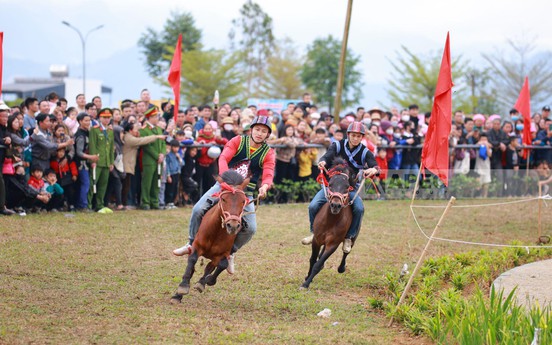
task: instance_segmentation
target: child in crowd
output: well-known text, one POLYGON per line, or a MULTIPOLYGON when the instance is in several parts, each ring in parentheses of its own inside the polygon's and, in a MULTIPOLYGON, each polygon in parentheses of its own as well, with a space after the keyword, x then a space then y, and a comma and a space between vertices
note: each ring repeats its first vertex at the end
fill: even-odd
POLYGON ((61 207, 62 209, 64 202, 64 191, 62 187, 57 183, 57 179, 56 172, 51 169, 47 169, 44 174, 45 181, 44 186, 47 193, 51 195, 50 201, 46 206, 46 210, 53 212, 58 212, 61 207))
POLYGON ((43 176, 43 170, 40 166, 36 165, 31 167, 31 175, 28 181, 28 185, 35 189, 37 192, 42 193, 40 192, 45 192, 44 182, 42 178, 43 176))
POLYGON ((78 177, 78 171, 75 161, 70 160, 66 152, 65 147, 57 150, 55 159, 51 160, 50 165, 51 169, 56 173, 59 184, 63 189, 65 198, 66 206, 70 212, 75 210, 74 204, 75 199, 75 183, 78 177))
MULTIPOLYGON (((380 167, 380 173, 378 177, 374 177, 374 182, 377 188, 380 195, 380 200, 384 200, 385 190, 382 183, 387 177, 388 170, 387 153, 387 149, 379 149, 375 158, 378 166, 380 167)), ((369 184, 369 181, 365 182, 369 184)))
POLYGON ((175 209, 176 207, 174 203, 177 194, 178 188, 179 177, 181 169, 184 165, 184 162, 179 154, 180 145, 179 140, 173 139, 170 144, 170 151, 165 158, 166 174, 165 199, 165 204, 167 209, 175 209))
POLYGON ((299 171, 298 173, 299 181, 304 182, 312 178, 312 167, 313 163, 317 157, 317 148, 306 148, 301 150, 297 157, 299 171))
POLYGON ((184 165, 181 169, 181 174, 182 188, 185 194, 184 196, 185 202, 192 205, 196 203, 199 199, 199 186, 197 182, 192 178, 195 173, 196 158, 198 153, 198 148, 194 147, 189 147, 185 152, 184 161, 184 165))
POLYGON ((481 198, 487 198, 489 185, 492 181, 491 176, 491 167, 490 158, 492 154, 492 146, 488 140, 486 133, 481 133, 477 145, 479 145, 479 149, 477 150, 475 166, 475 171, 479 176, 479 180, 481 187, 481 198))

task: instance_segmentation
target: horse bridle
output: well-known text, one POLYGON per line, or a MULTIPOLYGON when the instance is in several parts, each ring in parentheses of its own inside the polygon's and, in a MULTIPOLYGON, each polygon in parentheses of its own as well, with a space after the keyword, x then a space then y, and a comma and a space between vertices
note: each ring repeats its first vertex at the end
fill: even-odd
POLYGON ((243 214, 244 216, 245 207, 251 202, 249 201, 243 205, 240 215, 239 216, 233 215, 226 211, 224 209, 222 201, 222 196, 226 194, 231 194, 240 193, 244 195, 246 197, 245 192, 239 189, 235 189, 231 190, 222 190, 218 196, 220 200, 218 203, 222 214, 221 219, 221 227, 224 228, 224 223, 225 225, 228 221, 235 220, 241 225, 243 214))
MULTIPOLYGON (((344 208, 350 205, 352 203, 347 202, 347 201, 349 197, 349 190, 345 193, 333 192, 331 191, 329 186, 324 190, 326 191, 325 196, 329 203, 333 198, 338 198, 340 202, 344 208)), ((342 172, 331 172, 333 173, 329 173, 330 178, 335 176, 338 175, 343 175, 346 179, 348 182, 349 177, 348 175, 342 172)))

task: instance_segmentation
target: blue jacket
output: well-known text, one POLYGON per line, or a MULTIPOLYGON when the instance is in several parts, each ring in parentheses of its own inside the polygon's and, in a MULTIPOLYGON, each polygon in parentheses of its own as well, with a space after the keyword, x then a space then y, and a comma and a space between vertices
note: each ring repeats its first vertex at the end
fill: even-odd
POLYGON ((165 160, 166 166, 166 172, 168 176, 176 174, 179 174, 181 169, 183 165, 183 161, 177 157, 175 153, 171 152, 169 152, 166 156, 165 160))

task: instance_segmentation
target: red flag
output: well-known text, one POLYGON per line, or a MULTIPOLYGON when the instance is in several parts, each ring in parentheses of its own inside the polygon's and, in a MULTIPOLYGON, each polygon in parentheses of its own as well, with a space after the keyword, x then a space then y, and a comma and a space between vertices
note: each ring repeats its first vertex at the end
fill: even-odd
MULTIPOLYGON (((514 106, 515 109, 519 111, 522 115, 524 120, 523 137, 523 145, 532 145, 531 124, 530 96, 530 89, 529 84, 528 77, 526 77, 518 98, 514 106)), ((526 149, 523 154, 523 158, 527 158, 528 151, 530 150, 526 149)))
POLYGON ((2 97, 1 98, 2 87, 2 75, 3 57, 3 32, 0 32, 0 100, 2 97))
POLYGON ((170 85, 173 90, 175 101, 173 111, 174 121, 176 122, 178 112, 180 95, 181 69, 181 50, 182 34, 179 34, 178 40, 176 46, 170 68, 168 77, 168 81, 170 85))
POLYGON ((449 38, 448 32, 446 42, 436 88, 432 110, 426 137, 422 151, 422 159, 421 163, 422 169, 426 168, 439 177, 447 187, 448 185, 449 159, 448 137, 451 131, 452 99, 452 88, 453 84, 452 79, 449 38))

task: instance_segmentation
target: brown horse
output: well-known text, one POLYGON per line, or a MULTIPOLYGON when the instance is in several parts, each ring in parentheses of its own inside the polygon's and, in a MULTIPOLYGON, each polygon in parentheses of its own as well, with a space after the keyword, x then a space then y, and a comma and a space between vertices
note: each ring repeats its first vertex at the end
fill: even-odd
MULTIPOLYGON (((312 251, 310 259, 309 271, 301 288, 307 289, 314 278, 322 269, 326 260, 332 255, 344 240, 352 221, 352 208, 350 207, 349 193, 354 182, 351 172, 344 159, 339 158, 334 161, 334 166, 328 173, 330 178, 326 192, 326 197, 328 202, 324 204, 316 215, 313 225, 313 232, 312 251)), ((345 272, 346 260, 348 253, 344 253, 340 266, 338 268, 339 273, 345 272)))
POLYGON ((231 253, 235 238, 242 227, 242 217, 244 213, 244 209, 249 203, 248 197, 244 194, 244 190, 249 182, 249 178, 245 179, 234 170, 228 170, 215 178, 221 186, 221 191, 216 195, 219 199, 217 204, 208 211, 203 218, 195 238, 192 244, 192 252, 189 256, 187 266, 181 282, 178 287, 176 294, 172 297, 172 302, 180 302, 183 296, 189 293, 190 287, 190 281, 195 271, 195 266, 199 256, 212 260, 206 265, 204 274, 194 288, 200 292, 204 291, 206 284, 210 286, 215 285, 218 277, 228 266, 228 258, 231 253))

